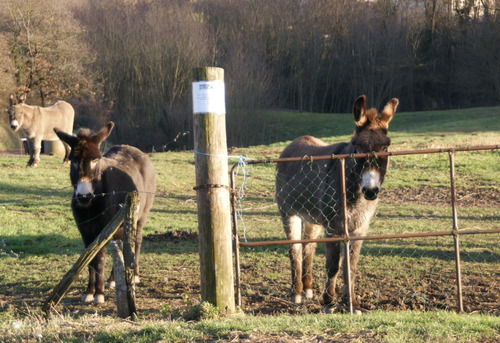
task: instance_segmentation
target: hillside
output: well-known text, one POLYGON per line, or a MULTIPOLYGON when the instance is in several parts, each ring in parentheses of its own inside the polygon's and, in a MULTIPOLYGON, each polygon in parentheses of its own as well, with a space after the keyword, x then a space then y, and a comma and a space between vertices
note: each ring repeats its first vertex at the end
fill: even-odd
MULTIPOLYGON (((330 137, 349 136, 353 130, 353 121, 351 113, 333 114, 281 111, 262 111, 246 116, 240 121, 228 126, 228 146, 240 147, 261 145, 278 144, 291 140, 302 135, 311 135, 328 140, 330 137)), ((491 133, 500 131, 500 106, 494 107, 475 108, 459 110, 408 112, 398 112, 390 125, 391 137, 419 137, 424 143, 429 135, 441 141, 446 141, 445 137, 455 133, 460 133, 471 138, 462 142, 468 145, 477 145, 496 144, 489 137, 491 133)), ((12 151, 20 148, 17 135, 11 131, 6 122, 0 124, 0 151, 12 151)), ((452 139, 448 144, 453 144, 457 140, 452 139)))

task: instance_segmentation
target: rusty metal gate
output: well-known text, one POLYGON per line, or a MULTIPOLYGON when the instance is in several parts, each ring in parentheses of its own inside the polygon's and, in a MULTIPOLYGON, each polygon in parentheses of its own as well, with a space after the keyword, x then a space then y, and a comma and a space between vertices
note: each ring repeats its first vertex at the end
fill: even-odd
MULTIPOLYGON (((500 145, 485 146, 445 149, 433 149, 395 152, 367 153, 350 155, 314 156, 306 156, 299 158, 282 158, 259 160, 247 160, 243 162, 236 163, 231 170, 232 218, 235 253, 236 285, 236 299, 237 305, 241 306, 241 285, 240 248, 263 246, 284 245, 313 242, 321 243, 328 242, 344 242, 344 254, 349 250, 351 242, 358 240, 369 241, 428 237, 449 236, 453 237, 454 247, 456 290, 456 307, 459 312, 464 312, 462 292, 462 282, 460 252, 460 237, 466 235, 491 234, 500 233, 497 221, 491 229, 460 229, 458 222, 458 210, 456 202, 455 152, 483 151, 500 149, 500 145), (448 154, 449 166, 449 187, 451 207, 451 214, 448 218, 450 230, 434 232, 434 231, 361 236, 351 236, 346 228, 346 209, 345 160, 351 158, 363 158, 375 157, 380 156, 399 156, 439 154, 448 154), (344 235, 329 238, 293 240, 264 240, 242 241, 240 235, 237 205, 238 189, 235 181, 237 172, 242 163, 249 165, 270 164, 281 162, 302 162, 306 163, 312 161, 331 160, 338 159, 342 167, 341 181, 342 211, 339 215, 343 216, 344 230, 344 235)), ((347 299, 349 312, 353 312, 352 300, 350 292, 347 299)), ((349 274, 349 258, 343 258, 344 269, 349 274)), ((350 291, 350 275, 344 275, 344 282, 350 291)))

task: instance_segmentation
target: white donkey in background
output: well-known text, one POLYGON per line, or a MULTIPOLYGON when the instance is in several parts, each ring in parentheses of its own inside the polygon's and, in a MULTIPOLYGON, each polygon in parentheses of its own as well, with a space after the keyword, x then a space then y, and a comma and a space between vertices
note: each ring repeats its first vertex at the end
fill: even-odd
MULTIPOLYGON (((28 152, 30 156, 27 166, 37 166, 40 161, 40 155, 42 140, 49 141, 55 141, 59 140, 58 136, 55 134, 54 129, 56 127, 67 133, 72 134, 75 112, 72 106, 68 103, 64 101, 59 101, 47 107, 31 106, 24 103, 25 99, 25 95, 21 96, 18 100, 12 94, 10 97, 10 106, 8 110, 10 125, 13 131, 18 132, 21 138, 26 138, 28 143, 28 152)), ((70 150, 69 145, 63 142, 65 150, 64 162, 68 161, 70 150)))

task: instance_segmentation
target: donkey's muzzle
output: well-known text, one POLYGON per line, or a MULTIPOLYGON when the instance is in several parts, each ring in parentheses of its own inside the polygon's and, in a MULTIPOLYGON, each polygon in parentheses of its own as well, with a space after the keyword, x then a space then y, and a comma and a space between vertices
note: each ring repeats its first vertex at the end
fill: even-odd
POLYGON ((90 203, 93 196, 92 194, 76 194, 76 200, 79 206, 88 206, 90 203))
POLYGON ((78 205, 83 206, 88 206, 94 196, 94 192, 91 181, 84 180, 80 181, 79 181, 76 187, 75 192, 75 197, 78 205))
POLYGON ((364 187, 363 186, 362 191, 363 195, 365 199, 370 201, 375 200, 377 199, 380 189, 377 187, 372 188, 364 187))
POLYGON ((19 122, 15 119, 11 120, 10 121, 10 126, 13 131, 16 131, 20 126, 19 122))

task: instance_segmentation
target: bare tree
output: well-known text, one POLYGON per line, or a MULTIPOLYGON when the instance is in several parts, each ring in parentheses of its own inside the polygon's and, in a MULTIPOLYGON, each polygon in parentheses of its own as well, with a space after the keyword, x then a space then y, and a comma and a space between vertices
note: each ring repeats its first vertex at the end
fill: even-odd
POLYGON ((88 42, 95 52, 97 57, 94 65, 103 75, 105 97, 114 103, 112 117, 120 124, 117 131, 121 140, 127 140, 143 146, 164 144, 180 131, 189 130, 191 125, 189 102, 191 71, 193 67, 211 59, 210 39, 188 2, 181 1, 160 1, 154 2, 113 0, 104 2, 88 2, 86 6, 77 11, 77 17, 86 28, 88 42), (140 142, 136 130, 146 130, 152 133, 140 142))
POLYGON ((79 44, 78 36, 80 32, 78 27, 71 17, 67 1, 28 0, 24 1, 7 0, 0 11, 1 30, 8 36, 7 41, 14 68, 14 73, 16 85, 26 87, 32 91, 32 101, 43 105, 56 98, 68 98, 77 96, 87 83, 82 73, 84 60, 87 55, 85 47, 79 44))

